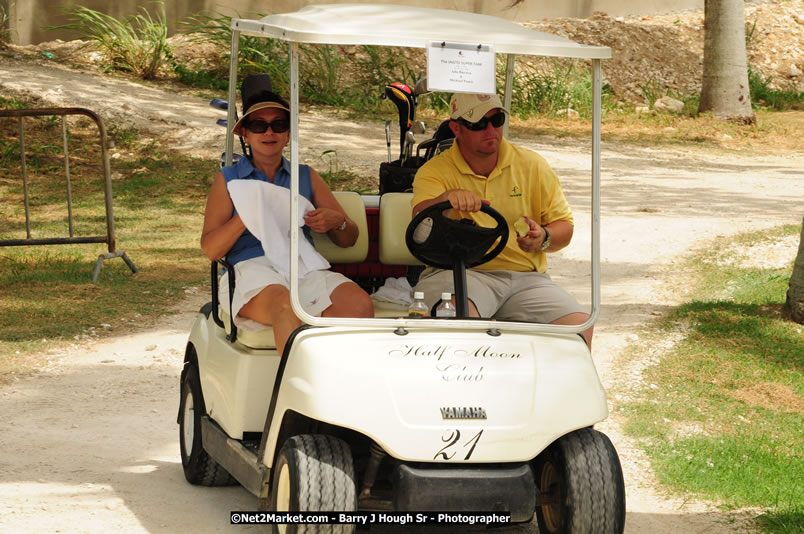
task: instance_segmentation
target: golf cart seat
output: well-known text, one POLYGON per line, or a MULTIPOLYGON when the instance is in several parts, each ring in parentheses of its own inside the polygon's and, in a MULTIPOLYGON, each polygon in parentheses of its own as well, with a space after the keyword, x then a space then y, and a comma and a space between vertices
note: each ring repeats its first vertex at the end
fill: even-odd
MULTIPOLYGON (((330 263, 359 263, 364 261, 367 257, 369 245, 368 228, 365 207, 363 200, 359 194, 354 192, 337 191, 333 192, 336 198, 350 219, 355 222, 359 230, 359 235, 355 244, 350 247, 340 247, 333 243, 326 234, 312 232, 313 240, 316 250, 324 256, 330 263)), ((261 349, 275 348, 274 332, 271 326, 258 331, 251 331, 234 328, 228 312, 218 305, 220 318, 228 338, 250 348, 261 349)), ((217 296, 213 285, 213 299, 217 302, 217 296)), ((212 275, 217 277, 217 267, 212 275)))
MULTIPOLYGON (((410 253, 405 242, 405 231, 411 219, 412 208, 411 207, 412 193, 393 192, 384 194, 380 197, 379 220, 379 248, 378 252, 379 260, 382 264, 391 265, 421 266, 424 265, 410 253)), ((398 317, 407 315, 407 306, 374 300, 375 317, 398 317)))
POLYGON ((379 258, 382 263, 387 264, 414 265, 422 265, 422 263, 413 256, 408 249, 405 240, 405 234, 407 227, 411 220, 412 209, 411 204, 413 193, 385 193, 380 199, 380 208, 379 213, 380 217, 379 226, 380 237, 379 242, 379 258))

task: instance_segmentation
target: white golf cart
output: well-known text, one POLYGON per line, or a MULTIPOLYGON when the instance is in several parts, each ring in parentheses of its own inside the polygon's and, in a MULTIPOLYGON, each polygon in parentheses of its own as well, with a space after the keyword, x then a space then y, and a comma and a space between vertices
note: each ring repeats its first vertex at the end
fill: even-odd
MULTIPOLYGON (((536 515, 541 533, 622 533, 625 519, 625 489, 617 454, 607 437, 592 428, 608 416, 606 398, 588 348, 579 334, 597 320, 600 306, 599 243, 599 177, 601 60, 610 57, 609 48, 585 46, 493 17, 462 12, 390 5, 340 4, 307 7, 295 13, 272 15, 259 20, 233 19, 229 102, 235 103, 237 49, 241 33, 288 41, 290 51, 291 107, 291 221, 298 220, 299 100, 299 44, 306 43, 426 48, 436 42, 488 45, 507 58, 504 104, 510 106, 515 54, 591 59, 595 95, 591 182, 591 317, 587 323, 576 327, 462 318, 461 308, 457 318, 408 318, 406 306, 377 305, 375 319, 319 318, 305 313, 298 300, 298 235, 291 231, 291 299, 295 312, 306 324, 292 334, 283 355, 275 350, 271 328, 258 332, 238 331, 217 301, 217 264, 212 267, 213 301, 202 308, 187 343, 178 418, 184 474, 190 483, 209 486, 239 483, 258 498, 258 509, 275 511, 508 512, 512 522, 529 522, 536 515)), ((360 228, 360 240, 350 249, 337 248, 325 235, 315 235, 316 248, 333 263, 365 263, 371 240, 375 238, 381 264, 421 266, 421 261, 454 265, 458 282, 463 268, 487 261, 496 252, 488 245, 514 231, 503 220, 493 229, 477 227, 457 230, 440 218, 438 206, 416 216, 434 223, 430 234, 441 241, 412 239, 410 193, 386 193, 379 197, 338 192, 337 198, 360 228), (379 234, 370 236, 371 210, 379 216, 379 234), (440 255, 436 252, 452 243, 461 244, 440 255)), ((456 284, 456 299, 465 306, 466 292, 456 284)), ((275 531, 297 532, 298 525, 274 526, 275 531)), ((229 133, 226 156, 231 161, 233 138, 229 133)), ((352 532, 355 524, 339 525, 335 531, 352 532)), ((230 105, 229 124, 233 124, 235 105, 230 105)))

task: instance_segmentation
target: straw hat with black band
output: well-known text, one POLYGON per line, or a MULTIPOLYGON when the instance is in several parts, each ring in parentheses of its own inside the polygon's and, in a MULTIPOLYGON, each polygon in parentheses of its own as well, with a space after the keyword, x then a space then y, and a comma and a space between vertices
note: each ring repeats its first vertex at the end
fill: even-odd
POLYGON ((281 97, 272 91, 272 84, 269 75, 263 74, 249 76, 244 79, 241 89, 242 107, 244 113, 232 128, 233 133, 237 135, 242 135, 242 131, 246 124, 248 115, 261 109, 272 108, 282 109, 290 114, 289 104, 281 97))

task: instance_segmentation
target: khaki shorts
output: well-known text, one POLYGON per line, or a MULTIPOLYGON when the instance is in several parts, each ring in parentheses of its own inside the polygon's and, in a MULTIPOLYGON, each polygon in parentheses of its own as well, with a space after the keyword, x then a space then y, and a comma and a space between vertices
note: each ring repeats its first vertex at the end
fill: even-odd
MULTIPOLYGON (((236 282, 232 310, 235 325, 239 328, 255 331, 263 329, 267 326, 250 319, 244 318, 238 315, 240 309, 266 287, 270 285, 281 285, 289 289, 289 282, 272 268, 265 256, 259 256, 234 264, 235 278, 236 282)), ((351 281, 342 274, 326 270, 317 270, 309 273, 299 280, 299 296, 303 309, 311 315, 318 316, 332 304, 329 296, 340 284, 351 281)), ((229 290, 228 279, 228 272, 221 277, 219 285, 219 296, 220 306, 229 313, 229 290)))
MULTIPOLYGON (((474 303, 482 317, 516 321, 548 324, 568 314, 578 312, 588 314, 572 296, 553 282, 548 274, 536 272, 488 271, 468 269, 466 273, 467 281, 468 299, 474 303)), ((439 300, 442 292, 454 292, 453 272, 449 270, 442 270, 429 267, 422 272, 415 291, 424 291, 425 301, 430 308, 439 300)))

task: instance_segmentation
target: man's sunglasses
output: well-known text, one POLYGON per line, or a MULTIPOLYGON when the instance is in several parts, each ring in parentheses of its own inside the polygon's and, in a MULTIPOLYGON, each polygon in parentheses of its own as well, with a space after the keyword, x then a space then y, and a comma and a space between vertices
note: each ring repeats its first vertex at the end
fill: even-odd
POLYGON ((473 123, 461 118, 457 119, 460 124, 473 131, 481 131, 486 129, 489 123, 491 123, 493 127, 498 128, 502 126, 505 122, 506 116, 504 112, 501 111, 489 117, 484 117, 478 121, 473 123))
POLYGON ((263 120, 256 120, 247 122, 245 128, 254 133, 261 134, 266 132, 269 128, 273 130, 274 133, 283 133, 289 130, 290 126, 289 120, 285 119, 277 119, 270 123, 263 120))

